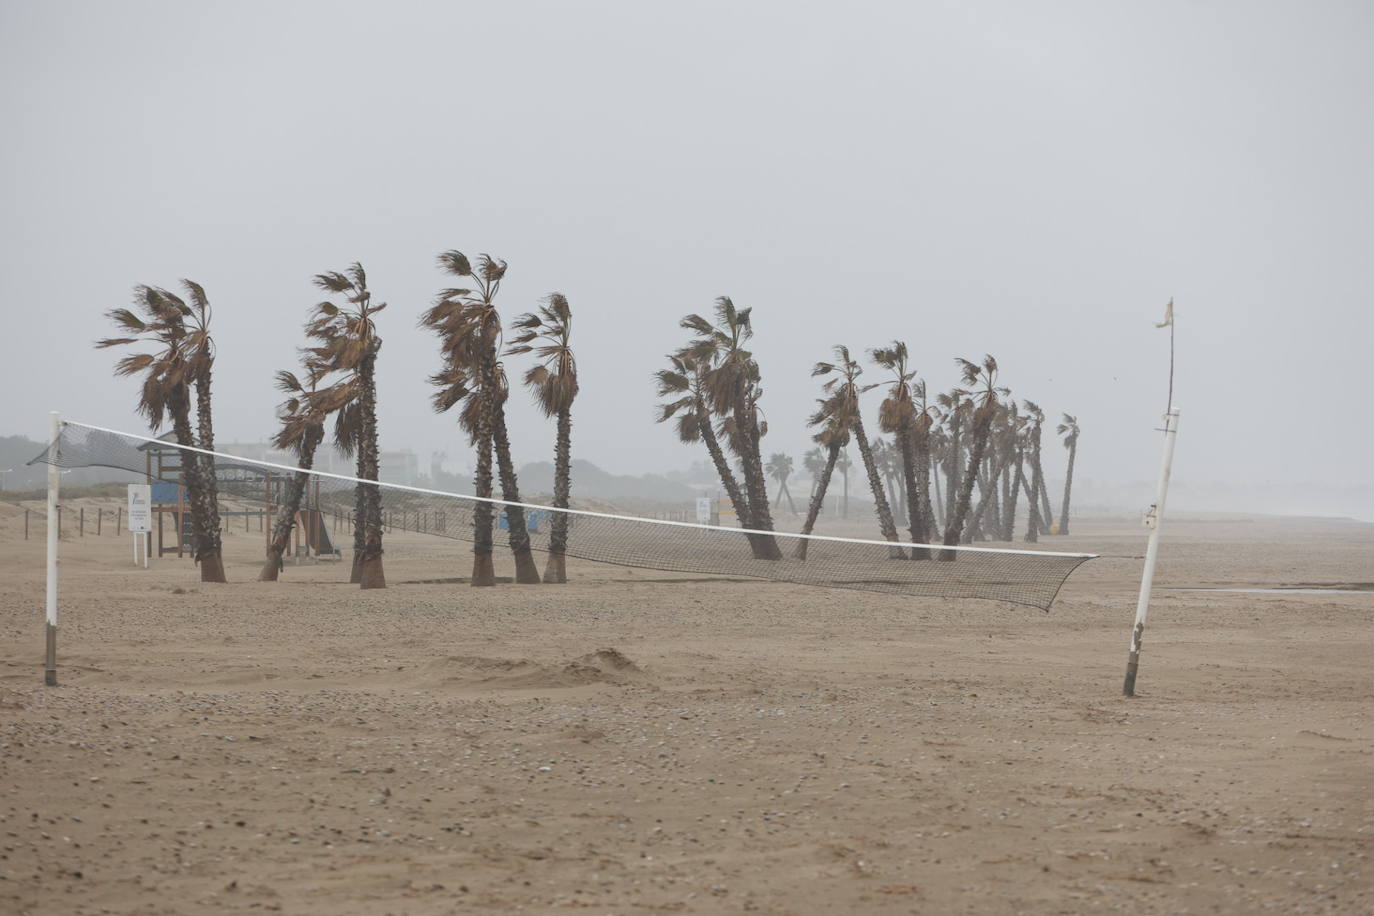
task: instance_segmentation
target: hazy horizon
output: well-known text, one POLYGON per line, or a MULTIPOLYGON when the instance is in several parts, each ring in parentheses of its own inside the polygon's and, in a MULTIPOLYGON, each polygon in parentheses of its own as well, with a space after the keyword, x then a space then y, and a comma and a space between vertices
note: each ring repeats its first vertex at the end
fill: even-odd
MULTIPOLYGON (((1179 347, 1175 397, 1183 412, 1174 478, 1185 488, 1215 481, 1302 507, 1305 488, 1350 489, 1352 516, 1374 518, 1364 499, 1374 435, 1357 411, 1365 346, 1373 334, 1374 177, 1371 172, 1374 9, 1347 3, 959 4, 808 6, 768 3, 666 9, 634 4, 85 3, 0 1, 0 110, 7 125, 0 282, 8 315, 1 431, 43 438, 48 412, 139 433, 134 380, 111 380, 116 353, 92 349, 138 282, 174 288, 181 276, 204 283, 216 310, 216 435, 223 443, 270 437, 278 401, 271 373, 294 365, 315 274, 361 260, 386 311, 380 315, 379 420, 383 444, 466 467, 471 449, 451 418, 432 414, 426 377, 438 368, 437 345, 416 319, 448 280, 434 265, 439 251, 489 252, 511 263, 498 303, 507 322, 556 289, 571 300, 582 390, 574 409, 573 454, 616 474, 680 468, 706 456, 654 421, 652 373, 686 337, 677 320, 725 295, 753 311, 769 432, 761 448, 799 456, 811 445, 805 423, 819 389, 809 369, 840 342, 858 353, 901 337, 933 393, 957 383, 954 357, 997 356, 1002 383, 1047 411, 1046 469, 1055 477, 1064 457, 1052 431, 1061 411, 1082 423, 1077 474, 1125 487, 1154 479, 1167 380, 1168 332, 1152 327, 1174 296, 1179 347)), ((511 357, 510 427, 517 463, 550 459, 554 432, 517 383, 527 360, 511 357)), ((877 391, 866 400, 870 436, 876 435, 877 391)))

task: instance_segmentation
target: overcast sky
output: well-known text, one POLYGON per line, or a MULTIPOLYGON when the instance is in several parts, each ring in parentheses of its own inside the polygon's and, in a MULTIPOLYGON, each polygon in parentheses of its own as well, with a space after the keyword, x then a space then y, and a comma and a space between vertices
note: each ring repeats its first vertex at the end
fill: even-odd
MULTIPOLYGON (((6 311, 0 432, 43 436, 47 412, 135 431, 135 382, 110 379, 114 353, 91 349, 136 283, 171 286, 182 276, 204 283, 215 305, 217 424, 220 441, 263 439, 273 428, 272 371, 293 365, 315 273, 362 261, 381 300, 380 425, 384 447, 447 451, 456 470, 471 458, 451 419, 430 413, 426 376, 438 367, 435 343, 415 322, 445 281, 433 259, 443 249, 493 253, 511 263, 499 304, 510 319, 556 289, 570 298, 583 385, 574 415, 574 454, 621 473, 680 467, 702 457, 654 422, 651 374, 685 338, 676 321, 724 294, 753 309, 772 450, 800 455, 817 386, 808 369, 838 342, 860 351, 901 337, 933 391, 956 383, 954 357, 994 353, 1014 394, 1081 419, 1080 474, 1106 480, 1153 479, 1166 390, 1167 332, 1152 328, 1171 295, 1178 301, 1177 401, 1184 411, 1176 474, 1189 480, 1366 482, 1374 443, 1366 393, 1374 316, 1374 6, 1363 2, 800 3, 0 2, 0 297, 6 311)), ((552 429, 517 391, 510 412, 517 461, 551 458, 552 429)))

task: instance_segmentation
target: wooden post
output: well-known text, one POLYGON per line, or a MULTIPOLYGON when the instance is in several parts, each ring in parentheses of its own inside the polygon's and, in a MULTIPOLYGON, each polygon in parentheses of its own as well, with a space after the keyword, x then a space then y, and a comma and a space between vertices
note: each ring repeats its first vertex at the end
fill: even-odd
POLYGON ((103 508, 97 508, 97 536, 101 535, 103 522, 103 508))
POLYGON ((25 511, 25 540, 29 540, 29 520, 30 510, 26 508, 25 511))
POLYGON ((183 558, 184 542, 185 521, 184 517, 185 507, 185 486, 186 476, 184 468, 185 459, 183 455, 182 461, 181 476, 178 482, 178 510, 176 516, 176 532, 177 554, 178 558, 183 558))
MULTIPOLYGON (((272 478, 271 472, 267 472, 264 477, 264 506, 263 510, 264 516, 272 511, 272 494, 271 492, 272 478)), ((265 535, 267 545, 270 546, 271 538, 270 528, 265 535)))
POLYGON ((116 536, 120 535, 122 527, 122 506, 117 508, 116 532, 116 536))
POLYGON ((79 507, 79 536, 84 538, 84 507, 79 507))

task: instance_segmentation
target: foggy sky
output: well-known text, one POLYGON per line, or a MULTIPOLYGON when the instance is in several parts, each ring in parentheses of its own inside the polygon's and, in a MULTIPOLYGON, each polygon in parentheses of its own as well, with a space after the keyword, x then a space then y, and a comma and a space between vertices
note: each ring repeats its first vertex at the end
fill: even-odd
MULTIPOLYGON (((1367 405, 1374 239, 1374 14, 1364 2, 962 3, 92 3, 0 1, 0 294, 6 311, 0 432, 43 437, 47 413, 139 432, 134 381, 110 379, 115 353, 90 347, 111 330, 102 313, 129 302, 132 285, 201 281, 215 304, 217 429, 220 441, 262 440, 274 430, 273 370, 293 367, 307 309, 322 298, 310 276, 360 260, 387 311, 378 316, 380 425, 384 447, 447 451, 454 470, 472 461, 452 418, 431 414, 426 376, 439 367, 435 341, 416 321, 447 280, 433 262, 442 249, 492 253, 511 262, 498 304, 508 320, 556 289, 571 300, 583 389, 574 411, 573 454, 619 473, 682 467, 706 454, 677 444, 670 425, 655 425, 651 374, 685 338, 676 321, 724 294, 753 309, 770 431, 762 450, 800 454, 810 443, 804 421, 819 390, 808 370, 838 342, 859 352, 901 337, 933 392, 956 384, 955 357, 997 356, 1005 385, 1057 416, 1075 412, 1083 427, 1078 473, 1103 480, 1153 480, 1166 384, 1168 332, 1152 328, 1172 295, 1179 319, 1176 400, 1184 409, 1175 477, 1240 483, 1367 482, 1374 442, 1367 405)), ((509 411, 517 462, 551 459, 553 431, 516 390, 509 411)), ((1047 443, 1047 461, 1058 468, 1063 449, 1047 443)), ((876 433, 877 391, 867 411, 876 433)), ((526 362, 507 361, 514 382, 526 362)))

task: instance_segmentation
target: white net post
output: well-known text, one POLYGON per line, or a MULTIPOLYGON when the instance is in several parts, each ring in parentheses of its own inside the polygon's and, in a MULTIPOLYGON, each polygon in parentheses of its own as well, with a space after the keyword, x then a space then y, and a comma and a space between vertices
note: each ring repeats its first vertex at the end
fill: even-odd
MULTIPOLYGON (((59 530, 58 515, 61 468, 57 462, 49 462, 48 469, 47 512, 46 598, 46 654, 44 682, 46 686, 57 686, 57 669, 56 658, 58 611, 57 607, 59 530)), ((57 412, 50 412, 50 448, 55 454, 59 448, 61 421, 57 412)))
POLYGON ((1134 696, 1139 661, 1158 551, 1158 547, 1171 473, 1171 468, 1179 421, 1180 408, 1172 407, 1165 416, 1165 438, 1157 490, 1157 497, 1153 510, 1153 524, 1149 539, 1138 599, 1137 609, 1131 636, 1128 660, 1123 688, 1124 696, 1134 696))

